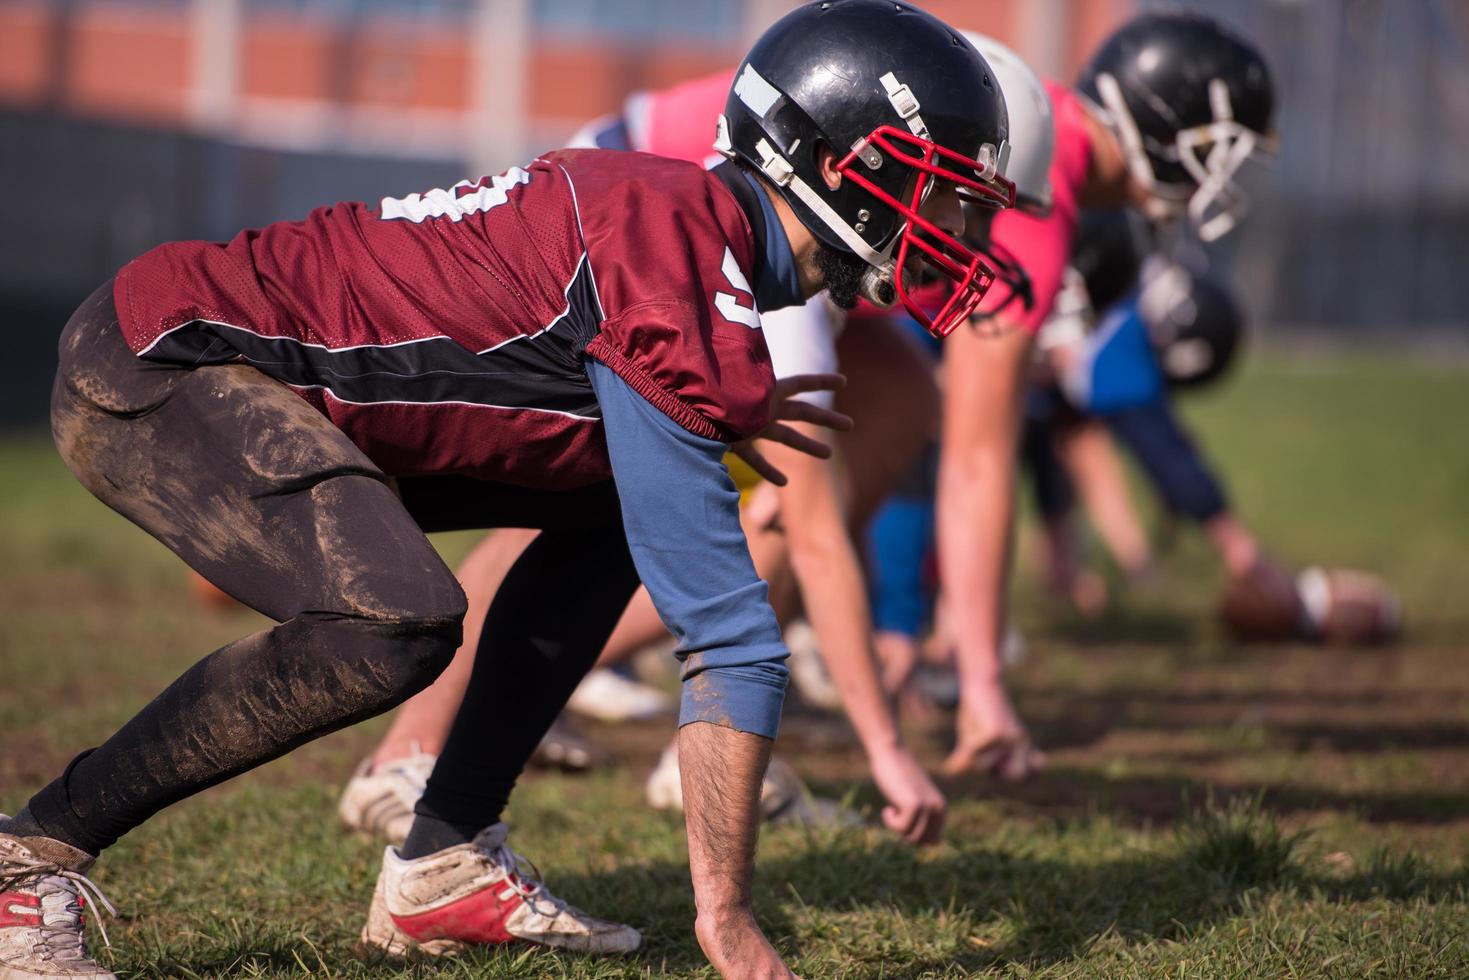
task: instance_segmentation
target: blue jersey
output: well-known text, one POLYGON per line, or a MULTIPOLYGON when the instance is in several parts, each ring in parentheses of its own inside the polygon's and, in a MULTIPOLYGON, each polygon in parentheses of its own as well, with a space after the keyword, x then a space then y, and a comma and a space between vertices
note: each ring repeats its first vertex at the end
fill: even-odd
POLYGON ((1166 381, 1144 321, 1139 311, 1139 291, 1135 289, 1109 309, 1100 319, 1095 330, 1087 337, 1079 367, 1064 383, 1068 400, 1081 411, 1102 415, 1160 402, 1167 396, 1166 381))

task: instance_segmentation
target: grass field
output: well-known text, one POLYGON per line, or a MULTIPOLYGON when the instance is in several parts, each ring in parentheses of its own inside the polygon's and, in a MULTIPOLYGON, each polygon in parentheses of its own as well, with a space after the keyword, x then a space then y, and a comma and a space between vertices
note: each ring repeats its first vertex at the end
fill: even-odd
MULTIPOLYGON (((1175 534, 1163 585, 1091 624, 1052 609, 1024 573, 1016 597, 1032 654, 1012 675, 1021 706, 1052 759, 1047 773, 1020 787, 973 777, 945 784, 954 802, 946 844, 917 854, 874 830, 811 834, 795 829, 767 830, 760 845, 759 908, 767 932, 805 977, 1469 976, 1469 366, 1360 354, 1260 358, 1224 390, 1189 406, 1201 437, 1229 477, 1238 507, 1285 560, 1366 566, 1390 577, 1404 597, 1410 639, 1396 648, 1348 653, 1303 647, 1237 648, 1219 636, 1209 614, 1218 576, 1196 535, 1175 534)), ((262 624, 252 613, 204 613, 193 604, 178 560, 84 493, 40 434, 0 439, 0 810, 11 812, 82 747, 98 742, 199 655, 262 624)), ((381 729, 381 720, 337 735, 171 810, 109 851, 94 878, 120 908, 109 961, 125 976, 398 976, 404 968, 359 959, 353 947, 376 874, 378 848, 338 833, 333 814, 338 786, 381 729)), ((554 889, 587 908, 636 923, 648 940, 642 955, 613 962, 516 949, 406 969, 411 976, 598 977, 700 975, 681 823, 640 806, 640 788, 668 726, 593 729, 621 764, 594 776, 529 775, 512 804, 513 842, 538 862, 554 889)), ((871 806, 876 799, 840 721, 802 713, 788 719, 780 750, 819 789, 871 806)), ((938 761, 943 741, 922 734, 925 757, 938 761)), ((441 543, 452 558, 470 543, 459 535, 441 543)))

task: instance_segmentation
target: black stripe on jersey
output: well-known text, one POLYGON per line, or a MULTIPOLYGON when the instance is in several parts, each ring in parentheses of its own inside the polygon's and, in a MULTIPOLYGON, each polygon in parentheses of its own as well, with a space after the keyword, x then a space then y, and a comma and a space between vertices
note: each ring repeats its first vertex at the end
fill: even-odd
POLYGON ((600 420, 600 409, 582 361, 582 351, 601 325, 585 256, 567 290, 567 308, 557 319, 537 333, 518 336, 479 354, 445 336, 390 345, 331 349, 292 338, 263 336, 240 326, 203 320, 189 321, 159 338, 144 354, 146 358, 196 365, 227 363, 241 358, 270 376, 294 387, 326 389, 336 400, 354 404, 398 403, 427 404, 455 403, 548 412, 600 420))

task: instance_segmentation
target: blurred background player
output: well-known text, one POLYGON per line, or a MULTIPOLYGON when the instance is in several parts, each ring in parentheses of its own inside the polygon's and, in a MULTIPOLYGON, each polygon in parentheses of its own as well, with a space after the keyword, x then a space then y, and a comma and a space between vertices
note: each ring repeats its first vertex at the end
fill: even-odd
POLYGON ((938 552, 946 619, 956 651, 960 690, 954 749, 945 764, 950 773, 978 767, 1012 780, 1029 775, 1041 758, 1005 690, 1001 669, 1019 435, 1035 335, 1052 311, 1072 250, 1081 206, 1134 207, 1156 222, 1189 227, 1212 240, 1230 229, 1245 200, 1233 180, 1241 166, 1270 140, 1274 96, 1269 70, 1256 47, 1209 16, 1191 13, 1144 14, 1126 23, 1099 47, 1075 90, 1048 81, 1056 128, 1056 151, 1051 170, 1053 206, 1045 218, 1019 213, 995 216, 992 237, 1028 275, 1035 300, 1030 308, 998 311, 987 330, 959 330, 945 347, 943 441, 938 480, 938 552))
MULTIPOLYGON (((753 485, 744 523, 758 572, 771 586, 773 603, 785 624, 803 607, 832 685, 865 751, 874 781, 889 803, 882 816, 887 827, 914 843, 936 840, 943 821, 945 800, 903 742, 876 668, 866 586, 853 536, 933 437, 938 409, 931 362, 908 335, 899 314, 866 305, 843 318, 820 297, 802 306, 762 316, 776 376, 840 370, 848 377, 837 406, 855 420, 851 434, 836 442, 834 458, 810 465, 797 454, 772 446, 770 460, 787 474, 785 486, 753 485)), ((403 706, 372 758, 365 761, 344 792, 339 813, 347 826, 391 838, 406 821, 459 699, 473 651, 472 626, 455 663, 434 686, 403 706)), ((576 140, 607 148, 640 150, 705 163, 723 158, 713 150, 715 124, 731 75, 721 72, 665 91, 630 96, 621 115, 585 127, 576 140)), ((1053 141, 1049 102, 1040 80, 1013 52, 986 36, 967 34, 994 70, 1009 107, 1010 153, 1007 171, 1015 185, 1017 205, 1042 213, 1049 199, 1048 175, 1053 141)), ((573 697, 572 707, 606 719, 657 710, 662 693, 599 669, 573 697)), ((488 537, 459 570, 471 603, 470 621, 534 533, 511 531, 488 537)), ((768 816, 809 821, 845 818, 829 801, 812 800, 792 770, 776 762, 767 776, 761 800, 768 816)), ((668 635, 645 593, 638 594, 610 640, 601 662, 609 665, 668 635)), ((682 806, 676 749, 670 746, 647 784, 650 802, 662 809, 682 806)), ((1025 292, 1019 282, 999 286, 1012 298, 1025 292)))
POLYGON ((1129 213, 1089 212, 1083 219, 1065 288, 1039 339, 1050 369, 1030 392, 1023 452, 1047 539, 1048 577, 1054 589, 1091 614, 1100 608, 1088 603, 1106 600, 1099 579, 1083 565, 1075 512, 1077 491, 1114 562, 1129 580, 1142 583, 1154 573, 1149 540, 1131 507, 1126 480, 1111 450, 1113 438, 1134 458, 1169 515, 1197 524, 1213 547, 1227 576, 1220 610, 1226 627, 1242 639, 1331 639, 1336 642, 1375 642, 1389 638, 1398 627, 1391 591, 1361 572, 1313 569, 1294 575, 1262 549, 1257 536, 1231 507, 1221 481, 1199 451, 1173 407, 1174 395, 1208 386, 1224 377, 1237 357, 1246 333, 1243 309, 1227 285, 1178 258, 1151 253, 1129 213), (1353 604, 1371 604, 1377 611, 1347 612, 1353 604), (1078 441, 1092 443, 1078 453, 1078 441))
MULTIPOLYGON (((1189 267, 1203 262, 1148 253, 1147 231, 1129 211, 1088 211, 1082 217, 1073 256, 1052 314, 1039 334, 1036 370, 1027 397, 1021 452, 1043 530, 1046 579, 1053 593, 1089 616, 1099 613, 1108 599, 1102 578, 1086 563, 1077 511, 1078 496, 1110 557, 1129 583, 1148 584, 1155 574, 1152 545, 1131 501, 1130 488, 1113 440, 1130 454, 1169 516, 1200 527, 1226 573, 1218 609, 1225 629, 1241 640, 1322 640, 1338 644, 1373 643, 1392 639, 1400 628, 1397 599, 1381 579, 1361 571, 1312 567, 1296 574, 1268 554, 1246 522, 1231 508, 1223 485, 1178 416, 1173 398, 1214 384, 1226 376, 1246 341, 1245 311, 1225 283, 1189 267)), ((923 674, 919 638, 930 621, 939 591, 932 572, 932 487, 921 466, 912 473, 912 485, 884 505, 870 531, 874 600, 888 687, 920 708, 933 701, 948 706, 953 698, 941 672, 923 674)), ((934 617, 929 661, 947 667, 949 649, 941 618, 934 617)), ((1008 664, 1018 652, 1013 632, 1002 657, 1008 664)))

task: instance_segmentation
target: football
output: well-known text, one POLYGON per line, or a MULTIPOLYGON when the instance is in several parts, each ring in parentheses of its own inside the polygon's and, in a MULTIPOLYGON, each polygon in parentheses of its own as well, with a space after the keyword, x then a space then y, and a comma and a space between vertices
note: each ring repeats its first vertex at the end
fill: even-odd
POLYGON ((1261 567, 1249 574, 1232 579, 1225 589, 1219 607, 1220 620, 1228 633, 1238 640, 1245 642, 1289 641, 1302 638, 1305 633, 1306 613, 1299 594, 1287 575, 1272 564, 1261 567))
POLYGON ((1310 567, 1295 576, 1293 588, 1283 586, 1272 577, 1253 574, 1231 581, 1220 602, 1220 618, 1227 631, 1238 640, 1249 642, 1304 640, 1339 646, 1358 646, 1391 642, 1401 634, 1401 603, 1392 589, 1380 577, 1358 570, 1310 567))
POLYGON ((1313 567, 1301 572, 1297 579, 1297 589, 1305 615, 1304 624, 1309 637, 1329 644, 1349 646, 1390 642, 1400 635, 1402 626, 1401 605, 1396 593, 1378 576, 1356 570, 1313 567))

